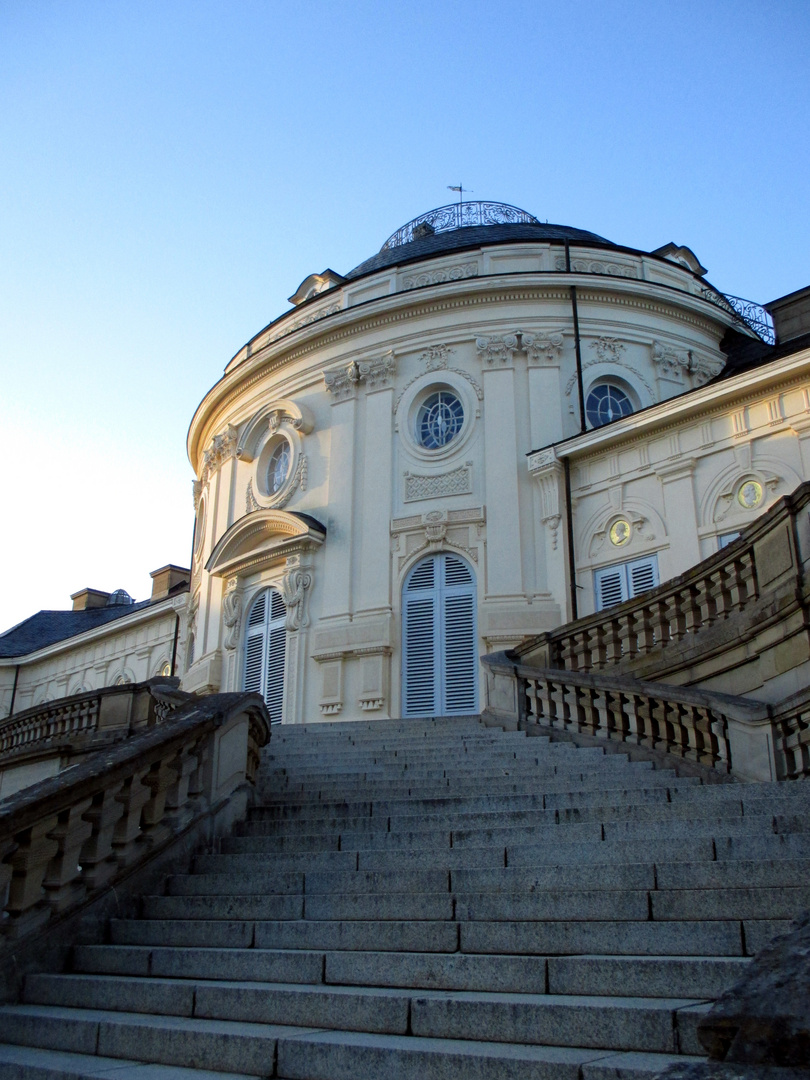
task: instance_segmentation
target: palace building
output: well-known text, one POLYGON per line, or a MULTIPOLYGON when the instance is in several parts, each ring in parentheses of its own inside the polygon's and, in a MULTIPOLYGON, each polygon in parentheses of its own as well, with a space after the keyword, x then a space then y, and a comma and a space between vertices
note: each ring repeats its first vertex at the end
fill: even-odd
POLYGON ((633 250, 581 229, 550 224, 504 204, 472 202, 432 210, 397 230, 374 255, 350 271, 313 273, 292 293, 291 306, 240 349, 199 405, 189 428, 188 453, 196 475, 193 560, 185 580, 179 568, 160 602, 169 616, 152 645, 123 630, 148 616, 143 606, 41 643, 33 626, 0 634, 0 716, 64 694, 134 671, 131 652, 140 648, 147 674, 157 665, 182 675, 182 689, 199 693, 251 689, 263 693, 274 721, 464 715, 480 711, 479 657, 623 600, 684 571, 731 540, 782 495, 810 477, 810 288, 760 307, 719 291, 691 249, 670 242, 652 252, 633 250), (47 650, 75 660, 44 663, 47 650))

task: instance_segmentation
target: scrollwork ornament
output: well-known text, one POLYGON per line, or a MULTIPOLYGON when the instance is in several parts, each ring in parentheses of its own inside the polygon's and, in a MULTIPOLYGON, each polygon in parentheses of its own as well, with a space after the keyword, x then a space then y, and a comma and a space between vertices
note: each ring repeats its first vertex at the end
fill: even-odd
POLYGON ((294 568, 284 576, 281 583, 283 600, 287 609, 286 622, 286 629, 293 632, 307 627, 309 623, 307 604, 309 590, 312 584, 312 576, 309 571, 299 568, 294 568))
POLYGON ((226 629, 224 644, 225 650, 234 650, 238 643, 241 625, 243 602, 242 594, 238 589, 238 579, 233 578, 228 581, 223 599, 223 622, 226 629))

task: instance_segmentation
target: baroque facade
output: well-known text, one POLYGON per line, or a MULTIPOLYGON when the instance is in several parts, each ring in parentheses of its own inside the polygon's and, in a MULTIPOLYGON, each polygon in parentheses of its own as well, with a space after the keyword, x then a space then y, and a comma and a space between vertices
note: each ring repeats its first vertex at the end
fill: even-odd
POLYGON ((398 229, 377 254, 343 276, 330 270, 308 276, 290 299, 293 306, 240 349, 197 409, 187 437, 194 482, 195 527, 189 591, 174 601, 179 616, 178 667, 184 690, 201 693, 255 688, 266 696, 272 717, 289 722, 478 712, 479 657, 623 599, 689 568, 723 544, 810 474, 810 289, 771 303, 767 312, 716 290, 693 251, 670 243, 650 253, 623 247, 579 229, 542 223, 527 213, 499 204, 471 203, 433 211, 398 229))

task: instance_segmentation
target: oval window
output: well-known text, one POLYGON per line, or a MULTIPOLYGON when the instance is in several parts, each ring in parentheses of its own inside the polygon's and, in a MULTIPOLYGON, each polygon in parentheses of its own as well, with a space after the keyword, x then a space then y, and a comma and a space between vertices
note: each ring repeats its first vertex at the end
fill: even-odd
POLYGON ((269 458, 266 475, 266 488, 269 496, 275 495, 282 488, 289 474, 291 459, 291 446, 285 439, 281 439, 274 448, 269 458))

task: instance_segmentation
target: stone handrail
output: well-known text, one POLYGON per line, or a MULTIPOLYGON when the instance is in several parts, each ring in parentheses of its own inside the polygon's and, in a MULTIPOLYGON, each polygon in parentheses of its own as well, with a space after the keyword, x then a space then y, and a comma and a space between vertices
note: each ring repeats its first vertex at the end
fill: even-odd
POLYGON ((94 742, 109 742, 125 737, 135 730, 161 722, 172 709, 186 700, 186 695, 178 692, 179 678, 157 677, 145 682, 104 688, 66 697, 25 710, 0 721, 0 764, 26 757, 68 749, 91 749, 94 742))
POLYGON ((810 688, 775 705, 749 698, 689 687, 643 681, 618 674, 600 675, 523 665, 515 652, 499 652, 482 657, 487 670, 488 714, 497 722, 506 722, 528 731, 536 725, 644 747, 742 779, 760 781, 791 779, 810 775, 810 688))
POLYGON ((797 518, 810 501, 810 483, 803 484, 790 496, 785 496, 732 543, 679 576, 628 601, 568 623, 555 630, 526 640, 514 650, 530 665, 575 671, 621 670, 647 674, 664 674, 666 657, 688 657, 697 649, 696 634, 710 630, 723 648, 721 624, 733 618, 739 624, 746 610, 755 614, 744 632, 753 637, 761 626, 759 603, 782 591, 795 606, 804 602, 804 577, 802 556, 797 539, 797 518))
POLYGON ((259 761, 259 750, 270 737, 269 717, 263 700, 257 694, 222 694, 199 699, 184 695, 185 701, 167 719, 107 749, 96 751, 78 764, 53 777, 33 785, 0 803, 0 894, 7 892, 0 929, 7 940, 14 940, 42 929, 55 917, 75 908, 131 871, 228 798, 244 781, 252 781, 259 761))

